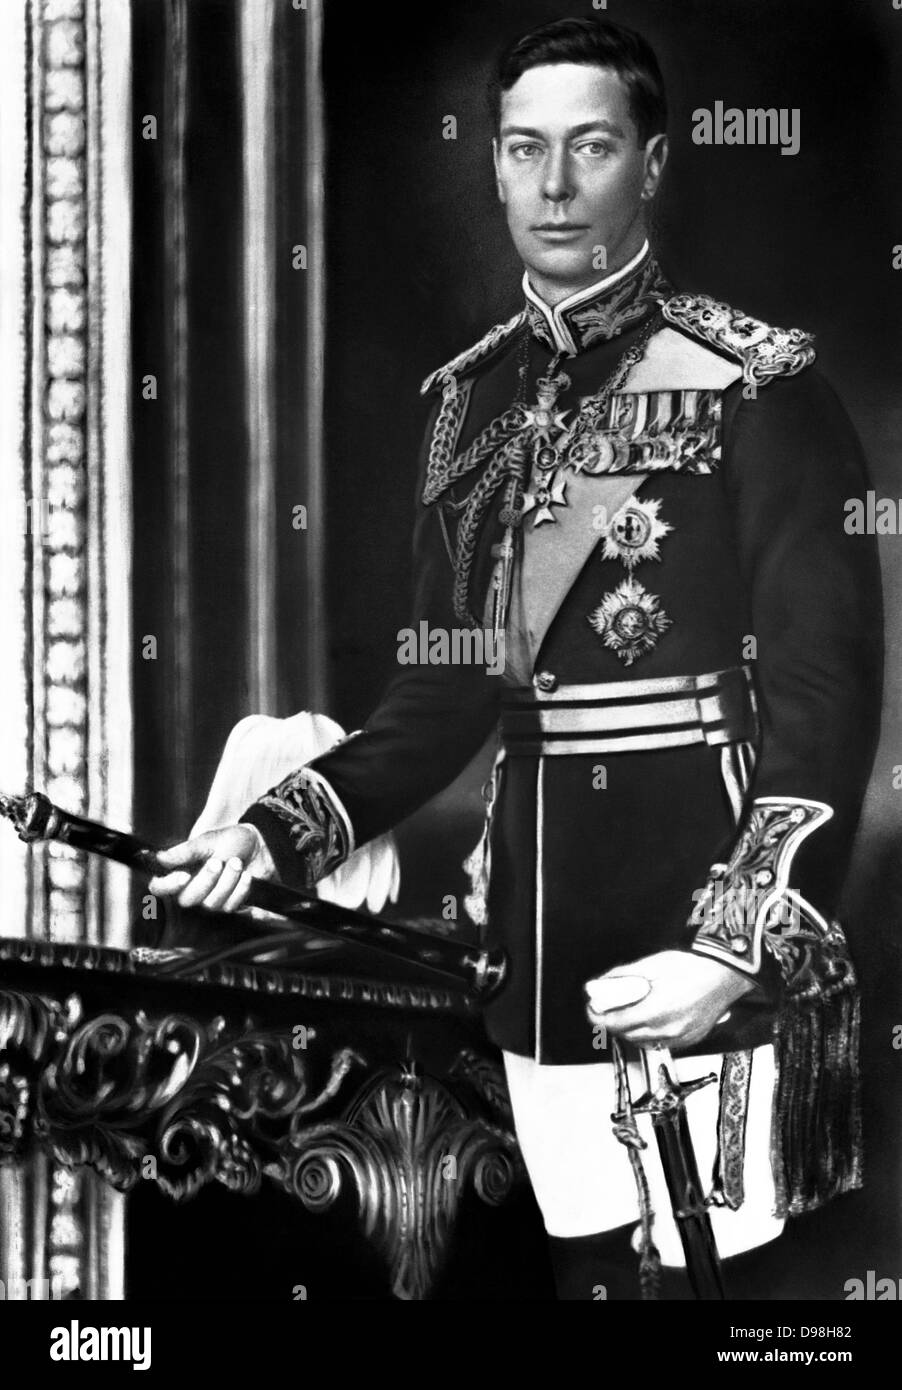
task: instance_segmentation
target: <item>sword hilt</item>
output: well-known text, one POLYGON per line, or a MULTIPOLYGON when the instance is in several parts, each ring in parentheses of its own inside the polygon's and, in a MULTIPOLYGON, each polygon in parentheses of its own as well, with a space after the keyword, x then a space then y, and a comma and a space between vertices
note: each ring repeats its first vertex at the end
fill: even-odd
POLYGON ((686 1097, 719 1079, 713 1072, 691 1081, 683 1082, 676 1079, 672 1055, 666 1046, 657 1046, 640 1049, 647 1090, 632 1106, 633 1113, 649 1113, 653 1118, 667 1115, 678 1109, 685 1108, 686 1097))
POLYGON ((696 1297, 702 1300, 721 1300, 725 1297, 720 1264, 706 1199, 699 1176, 686 1109, 687 1096, 718 1080, 714 1072, 684 1083, 675 1078, 673 1058, 665 1046, 642 1049, 642 1062, 648 1090, 632 1107, 634 1113, 649 1113, 654 1129, 674 1217, 686 1258, 687 1272, 696 1297))

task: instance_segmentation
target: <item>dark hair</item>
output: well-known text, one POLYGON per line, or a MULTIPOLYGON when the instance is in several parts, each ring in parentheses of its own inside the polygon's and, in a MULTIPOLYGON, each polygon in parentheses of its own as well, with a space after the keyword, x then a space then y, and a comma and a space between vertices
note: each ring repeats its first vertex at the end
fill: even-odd
POLYGON ((496 131, 500 125, 501 98, 527 70, 543 65, 567 63, 595 66, 614 71, 627 87, 630 114, 638 130, 639 142, 644 145, 651 136, 663 132, 667 122, 667 105, 662 75, 654 52, 646 40, 633 30, 608 22, 589 19, 563 19, 527 33, 501 54, 487 94, 496 131))

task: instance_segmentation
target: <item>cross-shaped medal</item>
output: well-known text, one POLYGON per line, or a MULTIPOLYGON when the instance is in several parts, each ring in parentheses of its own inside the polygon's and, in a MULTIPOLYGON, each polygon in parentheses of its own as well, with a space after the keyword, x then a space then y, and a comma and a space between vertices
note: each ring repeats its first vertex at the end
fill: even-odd
POLYGON ((567 483, 559 466, 559 449, 567 435, 566 412, 556 412, 554 408, 560 391, 569 387, 570 379, 562 373, 541 378, 536 383, 537 405, 525 412, 526 423, 532 428, 534 445, 533 476, 529 487, 523 494, 522 515, 534 512, 533 527, 556 520, 552 507, 567 507, 566 492, 567 483), (552 442, 552 430, 557 432, 552 442))
POLYGON ((549 476, 540 476, 531 490, 524 493, 522 510, 524 514, 534 511, 533 528, 545 522, 553 522, 557 519, 551 509, 555 506, 568 507, 566 496, 566 480, 557 469, 549 476))

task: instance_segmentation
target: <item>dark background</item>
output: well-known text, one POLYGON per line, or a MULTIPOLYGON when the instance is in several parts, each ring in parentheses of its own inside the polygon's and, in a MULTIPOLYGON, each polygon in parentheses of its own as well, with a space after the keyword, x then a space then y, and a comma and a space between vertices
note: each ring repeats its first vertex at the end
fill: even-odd
MULTIPOLYGON (((613 0, 605 11, 538 0, 467 0, 409 7, 325 1, 324 77, 328 139, 327 177, 326 611, 311 613, 293 555, 279 536, 280 715, 305 707, 312 678, 296 657, 306 623, 324 623, 328 641, 328 715, 358 728, 394 668, 397 630, 406 624, 416 458, 426 414, 418 390, 422 377, 518 308, 520 275, 493 192, 484 87, 493 51, 536 24, 567 15, 597 15, 638 28, 658 51, 669 94, 671 157, 655 210, 654 238, 661 261, 678 288, 704 291, 780 326, 799 326, 817 334, 820 366, 836 386, 863 439, 877 495, 902 499, 902 272, 892 270, 893 246, 902 242, 899 144, 902 139, 902 14, 887 0, 613 0), (800 108, 801 150, 791 158, 772 147, 694 146, 691 111, 719 100, 728 106, 800 108), (441 137, 446 115, 457 117, 457 140, 441 137)), ((239 142, 235 7, 229 0, 189 0, 192 38, 188 208, 191 254, 191 474, 195 505, 192 614, 197 650, 188 727, 174 730, 164 670, 137 665, 139 828, 159 838, 177 838, 201 805, 226 733, 249 710, 240 640, 244 553, 239 537, 244 427, 240 409, 239 142), (172 770, 183 762, 181 790, 172 770)), ((902 640, 899 537, 881 538, 888 622, 884 728, 846 897, 864 986, 867 1190, 795 1225, 779 1297, 839 1299, 848 1277, 900 1275, 899 1164, 902 1052, 892 1047, 892 1025, 901 1020, 899 927, 902 914, 899 798, 892 769, 902 762, 902 640)), ((401 830, 404 912, 438 916, 444 894, 464 891, 459 861, 479 836, 482 760, 401 830)), ((136 633, 164 628, 169 591, 165 430, 151 420, 136 431, 136 633)), ((165 354, 168 330, 156 154, 136 141, 136 375, 165 354)), ((296 277, 280 281, 279 471, 287 507, 303 477, 301 337, 303 294, 296 277)), ((299 56, 285 1, 280 73, 280 237, 284 248, 301 239, 298 187, 304 163, 299 56)), ((136 112, 151 110, 162 80, 161 4, 136 0, 136 112)))
MULTIPOLYGON (((247 535, 248 441, 244 394, 242 234, 242 126, 239 6, 235 0, 132 0, 134 132, 132 146, 134 194, 133 399, 134 580, 133 591, 136 782, 135 824, 149 840, 170 843, 183 836, 202 808, 226 737, 237 720, 251 711, 247 672, 247 535), (179 438, 187 459, 185 560, 178 562, 177 457, 179 438), (184 370, 177 355, 176 306, 181 294, 185 326, 184 370), (184 231, 181 291, 173 230, 180 212, 184 231), (140 386, 147 372, 158 377, 159 399, 145 402, 140 386), (160 134, 155 142, 142 138, 143 115, 156 114, 160 134), (142 659, 143 635, 158 636, 157 660, 142 659), (180 73, 184 84, 181 136, 175 95, 180 73), (182 160, 183 194, 174 192, 175 167, 182 160)), ((276 335, 274 462, 276 601, 271 621, 279 635, 276 678, 280 714, 302 709, 316 680, 306 667, 304 634, 309 611, 303 548, 306 533, 292 527, 293 508, 309 499, 303 453, 306 401, 304 337, 308 300, 304 276, 292 269, 292 247, 305 241, 305 103, 303 85, 305 18, 286 0, 277 7, 274 74, 276 201, 275 217, 276 335)))

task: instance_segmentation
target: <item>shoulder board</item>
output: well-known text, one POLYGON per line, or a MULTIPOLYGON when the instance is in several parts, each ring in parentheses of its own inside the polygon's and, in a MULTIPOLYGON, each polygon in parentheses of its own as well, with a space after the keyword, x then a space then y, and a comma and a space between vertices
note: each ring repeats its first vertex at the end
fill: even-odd
POLYGON ((522 325, 526 318, 525 308, 505 323, 495 325, 475 344, 429 375, 421 385, 421 394, 425 395, 439 384, 443 384, 449 377, 455 377, 468 371, 502 346, 522 325))
POLYGON ((741 363, 743 380, 746 384, 763 385, 773 377, 794 375, 815 361, 815 352, 812 336, 799 329, 784 329, 773 327, 723 303, 701 295, 678 294, 661 305, 664 318, 676 328, 741 363))

